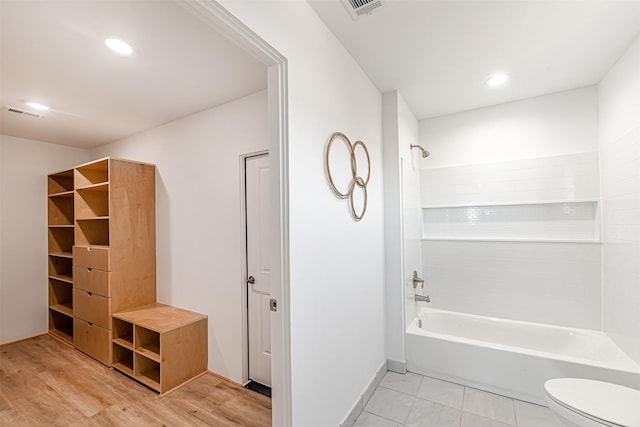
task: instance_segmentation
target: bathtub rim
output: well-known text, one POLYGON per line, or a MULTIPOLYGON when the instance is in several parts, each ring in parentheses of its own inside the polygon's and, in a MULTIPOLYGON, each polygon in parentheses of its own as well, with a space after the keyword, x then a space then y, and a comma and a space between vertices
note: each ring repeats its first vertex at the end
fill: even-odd
POLYGON ((592 366, 622 372, 627 372, 640 375, 640 366, 614 343, 608 335, 602 331, 545 324, 541 323, 501 318, 427 307, 422 307, 406 329, 405 333, 417 336, 423 336, 471 345, 539 357, 592 366), (503 323, 507 322, 525 327, 536 327, 534 328, 561 330, 565 332, 577 332, 600 338, 606 338, 620 353, 624 360, 623 366, 618 361, 608 362, 562 355, 562 354, 503 344, 470 338, 424 330, 418 327, 418 320, 422 312, 440 313, 503 323))

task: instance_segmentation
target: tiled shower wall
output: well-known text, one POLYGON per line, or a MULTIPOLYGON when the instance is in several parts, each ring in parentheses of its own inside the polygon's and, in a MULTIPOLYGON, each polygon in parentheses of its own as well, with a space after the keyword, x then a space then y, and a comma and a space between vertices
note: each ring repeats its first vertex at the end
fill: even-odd
POLYGON ((637 128, 624 137, 605 147, 601 151, 602 194, 603 202, 603 233, 604 249, 603 253, 604 325, 605 330, 616 342, 619 346, 640 363, 640 128, 637 128))
POLYGON ((594 151, 566 155, 542 156, 535 158, 429 169, 423 169, 421 176, 421 202, 423 206, 442 206, 462 204, 466 205, 477 204, 532 202, 575 200, 597 200, 599 196, 598 155, 593 146, 594 151))
POLYGON ((601 249, 600 238, 598 156, 595 152, 494 163, 421 170, 421 200, 423 211, 422 263, 432 307, 490 316, 566 326, 596 329, 601 329, 601 249))
POLYGON ((629 355, 640 365, 640 81, 640 37, 637 37, 626 52, 605 76, 598 87, 599 112, 598 116, 601 182, 603 205, 603 310, 604 331, 629 355))

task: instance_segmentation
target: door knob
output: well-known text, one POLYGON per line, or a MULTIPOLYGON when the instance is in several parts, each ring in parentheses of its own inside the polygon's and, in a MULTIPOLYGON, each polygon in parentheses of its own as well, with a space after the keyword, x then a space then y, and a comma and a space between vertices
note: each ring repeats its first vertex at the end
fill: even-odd
POLYGON ((255 278, 253 276, 249 276, 247 280, 247 283, 250 284, 255 284, 255 278))

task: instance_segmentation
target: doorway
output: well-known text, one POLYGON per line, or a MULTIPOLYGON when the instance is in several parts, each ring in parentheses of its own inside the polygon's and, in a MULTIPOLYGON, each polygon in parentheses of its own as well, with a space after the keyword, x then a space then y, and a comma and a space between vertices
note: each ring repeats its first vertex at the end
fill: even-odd
POLYGON ((270 142, 269 146, 271 178, 270 188, 271 196, 270 215, 272 239, 271 266, 271 297, 277 301, 277 311, 271 314, 271 337, 272 365, 271 380, 273 393, 272 410, 274 426, 290 427, 292 423, 291 364, 290 307, 289 221, 288 158, 288 67, 286 58, 214 0, 202 0, 197 2, 180 2, 179 4, 228 37, 268 67, 268 101, 270 142))
POLYGON ((260 393, 271 396, 271 293, 271 258, 270 193, 270 170, 268 152, 244 157, 244 202, 246 256, 245 260, 246 310, 247 364, 248 382, 247 387, 260 393))

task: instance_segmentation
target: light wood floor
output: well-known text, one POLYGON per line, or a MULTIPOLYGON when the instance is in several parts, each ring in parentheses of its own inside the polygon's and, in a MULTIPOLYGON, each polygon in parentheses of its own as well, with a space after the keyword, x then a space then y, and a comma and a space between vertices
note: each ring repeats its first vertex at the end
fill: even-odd
POLYGON ((271 426, 271 399, 208 374, 203 376, 161 399, 157 399, 157 394, 125 376, 98 363, 47 335, 0 346, 0 426, 194 426, 271 426))

